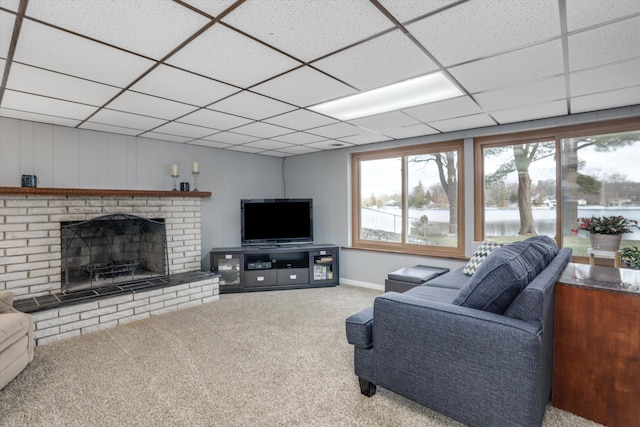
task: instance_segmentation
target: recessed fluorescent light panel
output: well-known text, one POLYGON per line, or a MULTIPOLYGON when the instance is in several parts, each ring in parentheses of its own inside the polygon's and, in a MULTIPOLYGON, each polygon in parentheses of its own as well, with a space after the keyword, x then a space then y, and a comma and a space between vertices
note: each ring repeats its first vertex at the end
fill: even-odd
POLYGON ((310 110, 341 120, 349 120, 401 109, 460 96, 463 93, 440 72, 434 73, 393 84, 309 107, 310 110))

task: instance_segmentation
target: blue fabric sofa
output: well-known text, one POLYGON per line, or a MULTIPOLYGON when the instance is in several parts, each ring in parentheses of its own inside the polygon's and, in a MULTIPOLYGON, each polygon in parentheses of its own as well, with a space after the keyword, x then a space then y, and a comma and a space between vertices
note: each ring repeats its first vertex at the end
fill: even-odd
POLYGON ((376 298, 373 306, 346 318, 347 341, 354 346, 354 365, 363 395, 372 396, 380 386, 424 405, 449 417, 471 426, 541 426, 550 396, 552 377, 554 301, 555 282, 571 259, 572 251, 568 248, 559 250, 554 240, 545 236, 536 236, 526 240, 506 245, 492 251, 471 277, 463 274, 462 267, 403 293, 388 292, 376 298))

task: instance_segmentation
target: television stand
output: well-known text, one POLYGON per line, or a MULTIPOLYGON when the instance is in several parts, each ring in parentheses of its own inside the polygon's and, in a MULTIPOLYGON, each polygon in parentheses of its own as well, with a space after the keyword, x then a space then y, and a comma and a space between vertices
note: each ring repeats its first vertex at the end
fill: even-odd
POLYGON ((220 275, 219 285, 220 293, 226 293, 320 287, 335 286, 339 284, 339 249, 336 245, 324 244, 310 244, 306 245, 254 246, 227 248, 215 248, 210 251, 211 270, 220 275))

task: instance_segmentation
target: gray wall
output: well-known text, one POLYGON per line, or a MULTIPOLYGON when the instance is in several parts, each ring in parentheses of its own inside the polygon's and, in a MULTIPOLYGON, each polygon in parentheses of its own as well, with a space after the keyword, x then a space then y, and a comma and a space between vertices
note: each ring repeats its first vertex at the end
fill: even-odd
POLYGON ((310 197, 314 199, 314 236, 317 243, 331 243, 341 246, 340 275, 342 283, 369 286, 382 289, 387 273, 401 267, 417 264, 437 265, 452 268, 463 265, 463 261, 350 249, 351 207, 350 153, 357 151, 465 138, 465 195, 466 253, 470 256, 473 231, 473 137, 520 131, 640 115, 640 105, 598 112, 471 130, 333 150, 284 158, 277 158, 198 146, 77 129, 4 118, 0 118, 0 186, 19 186, 21 174, 38 174, 41 187, 50 187, 167 190, 172 188, 170 165, 178 162, 182 180, 192 183, 191 166, 196 159, 201 166, 197 189, 212 192, 212 198, 202 199, 202 267, 209 269, 208 251, 213 247, 236 246, 240 244, 239 200, 243 198, 310 197))

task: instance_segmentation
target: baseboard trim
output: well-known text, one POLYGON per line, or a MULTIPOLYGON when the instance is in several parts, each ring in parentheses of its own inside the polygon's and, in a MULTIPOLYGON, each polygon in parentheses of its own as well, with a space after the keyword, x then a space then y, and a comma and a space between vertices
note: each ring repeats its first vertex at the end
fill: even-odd
POLYGON ((340 284, 355 286, 367 288, 382 291, 384 292, 384 285, 375 284, 366 282, 364 282, 341 278, 340 280, 340 284))

